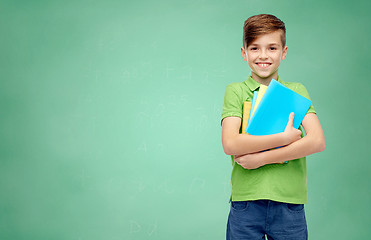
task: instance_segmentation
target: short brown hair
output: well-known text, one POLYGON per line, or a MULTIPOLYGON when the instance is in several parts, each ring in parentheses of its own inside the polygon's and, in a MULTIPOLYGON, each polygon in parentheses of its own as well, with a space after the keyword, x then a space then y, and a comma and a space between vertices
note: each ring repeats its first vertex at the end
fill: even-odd
POLYGON ((282 30, 283 34, 281 35, 282 47, 286 46, 286 30, 284 22, 280 20, 280 19, 273 15, 267 14, 262 14, 256 15, 250 17, 245 21, 243 29, 243 47, 247 47, 255 40, 260 36, 264 34, 268 34, 274 32, 278 30, 282 30))

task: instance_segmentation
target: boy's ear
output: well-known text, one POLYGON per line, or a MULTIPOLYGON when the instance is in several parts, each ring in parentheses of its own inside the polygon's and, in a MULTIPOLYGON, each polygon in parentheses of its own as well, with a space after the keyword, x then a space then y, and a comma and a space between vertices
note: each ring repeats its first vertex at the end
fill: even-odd
POLYGON ((285 46, 283 49, 281 60, 284 60, 286 58, 287 52, 287 48, 289 47, 285 46))
POLYGON ((241 53, 244 60, 245 61, 247 61, 247 56, 246 55, 245 48, 243 47, 241 47, 241 53))

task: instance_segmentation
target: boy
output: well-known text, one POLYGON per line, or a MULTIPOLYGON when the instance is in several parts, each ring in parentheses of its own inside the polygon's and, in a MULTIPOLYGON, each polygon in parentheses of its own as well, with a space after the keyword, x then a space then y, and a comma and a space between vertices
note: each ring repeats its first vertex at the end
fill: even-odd
POLYGON ((243 105, 243 101, 252 101, 253 92, 259 89, 261 84, 268 85, 274 79, 296 92, 309 99, 308 92, 302 84, 285 82, 278 76, 278 69, 281 60, 285 59, 287 53, 285 24, 275 16, 266 14, 253 16, 246 20, 244 25, 243 46, 241 50, 242 56, 251 68, 251 75, 245 82, 229 84, 226 89, 223 108, 222 121, 222 143, 225 153, 232 156, 232 163, 233 167, 231 179, 232 188, 231 203, 227 226, 227 239, 264 239, 285 240, 292 239, 299 240, 308 238, 306 219, 303 204, 307 203, 306 168, 306 156, 325 150, 324 134, 313 106, 310 107, 301 124, 306 133, 305 137, 300 130, 293 128, 294 113, 289 114, 286 129, 282 133, 264 136, 254 136, 242 133, 241 122, 243 105), (289 161, 283 164, 278 163, 289 161))

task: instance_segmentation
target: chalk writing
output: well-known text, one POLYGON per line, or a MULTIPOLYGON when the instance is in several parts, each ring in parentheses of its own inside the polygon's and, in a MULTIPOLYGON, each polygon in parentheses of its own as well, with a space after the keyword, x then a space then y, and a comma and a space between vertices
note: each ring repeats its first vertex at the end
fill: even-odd
POLYGON ((133 220, 130 220, 130 234, 132 234, 137 233, 141 231, 141 225, 137 222, 133 220))
POLYGON ((154 224, 149 225, 147 232, 148 236, 152 236, 157 230, 157 219, 154 224))
POLYGON ((204 188, 205 184, 205 180, 201 178, 195 177, 192 181, 189 188, 189 193, 192 194, 204 188))

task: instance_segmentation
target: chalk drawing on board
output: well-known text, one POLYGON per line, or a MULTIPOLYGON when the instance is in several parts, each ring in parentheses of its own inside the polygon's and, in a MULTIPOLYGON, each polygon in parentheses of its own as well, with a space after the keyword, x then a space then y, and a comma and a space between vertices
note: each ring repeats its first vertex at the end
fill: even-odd
POLYGON ((157 41, 153 41, 150 45, 152 49, 153 51, 154 49, 154 53, 158 48, 158 42, 157 41))
POLYGON ((146 186, 146 185, 143 181, 142 179, 133 179, 135 180, 131 180, 131 186, 132 186, 134 191, 132 192, 135 192, 128 197, 131 199, 135 199, 139 193, 141 193, 145 190, 146 186))
POLYGON ((157 150, 160 152, 164 152, 165 148, 165 145, 161 143, 158 143, 157 146, 157 150))
POLYGON ((133 220, 130 220, 130 234, 132 234, 140 232, 142 227, 141 226, 139 223, 133 220))
POLYGON ((214 112, 215 115, 220 115, 221 117, 222 111, 222 107, 216 104, 215 103, 213 108, 214 112))
POLYGON ((105 190, 106 188, 107 193, 109 193, 113 192, 113 186, 114 178, 110 178, 106 184, 104 185, 106 185, 105 190))
POLYGON ((176 103, 178 96, 171 94, 173 95, 169 95, 168 99, 169 98, 168 104, 171 106, 177 106, 177 103, 176 103))
POLYGON ((139 126, 137 126, 142 128, 144 124, 147 124, 148 123, 147 119, 148 121, 148 114, 145 112, 139 112, 138 115, 139 120, 138 122, 139 126))
POLYGON ((87 186, 87 180, 90 179, 90 176, 86 175, 86 173, 85 169, 82 169, 81 173, 78 177, 80 178, 80 183, 82 187, 82 188, 86 188, 87 186))
POLYGON ((137 189, 139 193, 144 191, 146 187, 145 184, 142 179, 137 181, 136 180, 135 184, 137 187, 137 189))
POLYGON ((209 122, 208 117, 207 115, 202 115, 199 119, 199 123, 198 125, 199 129, 203 130, 210 127, 210 126, 209 122))
POLYGON ((156 233, 158 225, 157 223, 158 221, 156 220, 154 224, 151 224, 148 228, 147 232, 148 236, 152 236, 155 232, 156 233))
POLYGON ((201 106, 199 106, 195 109, 201 112, 204 112, 205 110, 205 108, 201 106))
POLYGON ((145 152, 146 154, 147 150, 147 145, 146 141, 144 141, 138 146, 137 150, 140 152, 145 152))
MULTIPOLYGON (((142 229, 146 228, 147 227, 143 226, 138 222, 134 220, 130 220, 130 234, 134 234, 138 233, 142 231, 142 229)), ((156 220, 153 224, 149 224, 146 231, 147 235, 150 236, 154 235, 157 231, 158 227, 158 220, 156 220)))
POLYGON ((204 71, 203 74, 202 80, 201 83, 207 85, 211 84, 210 83, 209 80, 209 72, 208 71, 204 71))
POLYGON ((143 79, 147 79, 148 81, 148 79, 152 80, 153 76, 153 69, 152 62, 142 62, 142 68, 141 66, 142 72, 141 70, 142 76, 143 79))
POLYGON ((174 192, 174 188, 169 187, 168 181, 165 181, 160 184, 156 185, 155 183, 153 186, 153 190, 154 192, 158 192, 162 191, 169 194, 174 192))
POLYGON ((222 69, 216 69, 213 71, 215 74, 215 78, 219 78, 224 79, 226 78, 226 70, 224 69, 224 65, 222 69))
POLYGON ((129 71, 126 69, 125 68, 122 72, 123 79, 124 78, 130 78, 130 71, 129 71))
POLYGON ((231 194, 231 187, 230 183, 226 180, 227 181, 223 181, 222 185, 224 186, 224 192, 227 196, 231 194))
POLYGON ((185 106, 189 101, 188 98, 189 100, 189 96, 184 94, 182 96, 181 94, 180 100, 180 104, 181 106, 185 106))
POLYGON ((130 84, 131 78, 130 70, 129 72, 126 68, 122 73, 123 81, 123 83, 127 85, 130 84))
POLYGON ((144 127, 148 128, 153 128, 154 126, 154 116, 151 116, 145 112, 139 112, 138 115, 138 119, 139 119, 136 123, 137 127, 142 130, 144 127))
POLYGON ((170 72, 175 71, 175 69, 170 67, 169 68, 169 64, 167 64, 165 69, 166 75, 166 79, 169 79, 170 77, 170 72))
POLYGON ((201 178, 197 177, 194 177, 192 181, 189 188, 189 193, 192 194, 197 192, 203 189, 205 185, 205 180, 201 178))
POLYGON ((165 111, 165 104, 161 103, 157 105, 155 113, 156 112, 157 114, 161 113, 164 113, 165 111))
POLYGON ((133 66, 130 77, 132 78, 130 79, 138 79, 139 77, 139 72, 138 68, 134 67, 133 66))
POLYGON ((183 69, 185 72, 186 73, 179 78, 186 81, 186 82, 190 82, 192 79, 192 67, 190 66, 184 66, 183 69))

